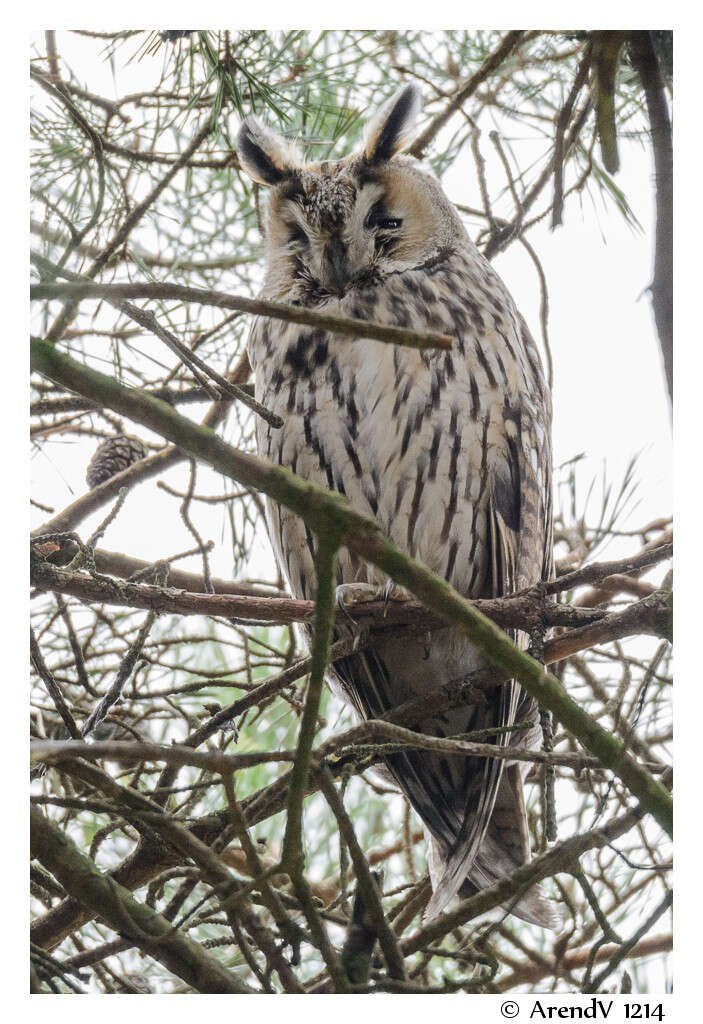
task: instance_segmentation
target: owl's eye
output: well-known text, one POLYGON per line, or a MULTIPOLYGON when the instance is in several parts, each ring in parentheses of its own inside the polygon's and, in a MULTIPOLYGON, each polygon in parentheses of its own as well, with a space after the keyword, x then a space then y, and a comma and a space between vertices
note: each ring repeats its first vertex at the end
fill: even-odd
POLYGON ((382 218, 378 220, 375 226, 383 230, 394 230, 399 228, 402 224, 402 220, 398 218, 393 218, 389 217, 387 218, 382 218))
POLYGON ((376 204, 371 210, 366 218, 365 227, 368 229, 375 229, 385 231, 394 231, 401 227, 403 222, 400 218, 388 216, 381 204, 376 204))

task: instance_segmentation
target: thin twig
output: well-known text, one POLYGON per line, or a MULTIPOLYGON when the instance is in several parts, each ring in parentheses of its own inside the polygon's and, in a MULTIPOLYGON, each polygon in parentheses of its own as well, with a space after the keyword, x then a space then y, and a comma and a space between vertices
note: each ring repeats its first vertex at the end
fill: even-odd
POLYGON ((650 31, 638 31, 630 33, 630 52, 643 86, 649 119, 655 170, 656 198, 656 222, 654 272, 651 288, 651 298, 663 360, 670 403, 673 403, 673 148, 671 121, 667 105, 666 93, 650 31))
POLYGON ((43 681, 50 696, 70 735, 75 739, 80 740, 81 733, 70 711, 52 674, 44 662, 34 631, 30 628, 30 653, 32 662, 38 674, 43 681))
POLYGON ((449 104, 433 118, 424 130, 413 143, 408 151, 411 156, 421 158, 429 146, 449 120, 476 91, 481 84, 508 58, 524 39, 526 33, 522 31, 510 31, 504 37, 495 51, 487 57, 475 73, 459 85, 449 104))
POLYGON ((81 731, 81 736, 86 737, 103 721, 110 709, 119 699, 124 686, 131 675, 135 665, 158 613, 152 611, 148 613, 136 638, 131 645, 121 663, 118 671, 112 684, 86 720, 81 731))
MULTIPOLYGON (((169 170, 145 198, 133 208, 111 240, 87 270, 85 276, 92 279, 97 276, 113 255, 126 241, 134 227, 163 192, 174 177, 210 134, 210 123, 209 118, 196 134, 193 140, 183 153, 171 166, 169 170)), ((78 301, 69 298, 46 335, 47 341, 55 341, 61 338, 73 319, 78 307, 78 301)))
POLYGON ((556 118, 556 127, 553 162, 554 170, 554 195, 552 207, 552 230, 561 224, 564 200, 563 187, 564 161, 564 134, 572 114, 573 108, 578 96, 587 80, 591 59, 591 46, 590 41, 581 60, 568 95, 556 118))
POLYGON ((366 911, 370 916, 391 977, 403 979, 407 977, 403 959, 394 933, 388 924, 383 909, 379 893, 370 871, 368 863, 358 842, 353 826, 335 786, 328 768, 323 764, 318 771, 318 777, 321 790, 337 821, 340 834, 347 846, 353 863, 358 885, 362 895, 366 911))
POLYGON ((622 944, 612 955, 608 963, 601 973, 594 978, 582 991, 586 993, 601 991, 605 980, 625 958, 629 956, 640 941, 651 929, 658 919, 671 907, 673 900, 673 891, 669 889, 660 903, 630 939, 622 944))
POLYGON ((352 317, 341 316, 313 309, 260 299, 252 299, 211 290, 166 283, 110 284, 98 284, 69 281, 57 284, 35 284, 30 286, 30 299, 35 300, 62 298, 77 303, 84 299, 99 298, 117 302, 129 299, 160 299, 199 303, 300 324, 358 339, 369 339, 423 350, 430 349, 449 350, 452 346, 452 338, 439 332, 429 331, 417 331, 391 325, 384 325, 352 317))

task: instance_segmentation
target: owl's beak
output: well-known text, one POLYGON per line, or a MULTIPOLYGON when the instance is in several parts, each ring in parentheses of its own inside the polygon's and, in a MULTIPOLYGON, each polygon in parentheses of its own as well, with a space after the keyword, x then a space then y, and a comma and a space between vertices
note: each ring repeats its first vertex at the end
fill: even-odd
POLYGON ((330 237, 324 248, 322 264, 322 284, 325 289, 342 297, 348 281, 348 256, 346 247, 339 236, 335 234, 330 237))

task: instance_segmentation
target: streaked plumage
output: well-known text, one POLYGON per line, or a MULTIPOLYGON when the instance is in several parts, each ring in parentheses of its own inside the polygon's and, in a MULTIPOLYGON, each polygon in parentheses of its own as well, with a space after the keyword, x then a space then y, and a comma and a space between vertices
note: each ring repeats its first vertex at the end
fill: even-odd
MULTIPOLYGON (((355 509, 375 519, 387 536, 402 550, 419 559, 467 597, 499 596, 548 577, 551 571, 551 486, 550 401, 536 347, 503 282, 474 246, 438 182, 398 150, 408 142, 419 103, 418 91, 407 85, 371 121, 363 152, 340 162, 304 165, 290 145, 250 117, 239 131, 238 154, 243 167, 255 180, 272 186, 267 227, 268 265, 263 297, 383 323, 441 331, 455 338, 452 352, 421 352, 360 338, 356 340, 261 317, 254 322, 249 343, 258 399, 286 420, 280 431, 258 422, 259 453, 319 485, 344 494, 355 509)), ((530 858, 520 767, 496 760, 444 757, 428 752, 409 752, 388 758, 388 769, 424 823, 430 839, 429 862, 435 891, 428 913, 434 916, 459 892, 463 896, 489 885, 530 858)), ((481 658, 466 638, 444 628, 425 641, 386 639, 338 664, 334 676, 344 695, 362 717, 372 717, 482 666, 481 658)), ((519 736, 522 745, 539 746, 536 706, 513 682, 494 691, 487 706, 458 709, 422 723, 424 733, 447 736, 530 718, 536 726, 519 736)), ((301 520, 283 507, 268 503, 268 526, 276 556, 295 596, 310 598, 315 594, 314 539, 301 520)), ((380 587, 388 581, 344 549, 339 557, 339 584, 362 580, 380 587)), ((514 911, 529 920, 547 924, 551 909, 535 890, 514 911)), ((498 743, 519 742, 507 734, 498 743)))

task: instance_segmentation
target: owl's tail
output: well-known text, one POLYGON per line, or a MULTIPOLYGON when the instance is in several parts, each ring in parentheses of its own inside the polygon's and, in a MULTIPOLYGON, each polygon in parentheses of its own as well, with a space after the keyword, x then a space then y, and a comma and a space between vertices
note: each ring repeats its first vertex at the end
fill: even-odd
MULTIPOLYGON (((426 913, 426 920, 430 920, 457 902, 457 898, 466 899, 506 878, 530 859, 527 825, 522 790, 522 780, 519 766, 514 764, 504 770, 492 818, 475 856, 459 847, 451 852, 444 850, 438 840, 426 830, 428 864, 433 891, 432 899, 426 913), (468 854, 469 861, 460 885, 456 884, 457 869, 468 854)), ((501 905, 501 909, 535 925, 554 930, 561 926, 555 903, 546 896, 536 883, 526 893, 518 894, 501 905)))

